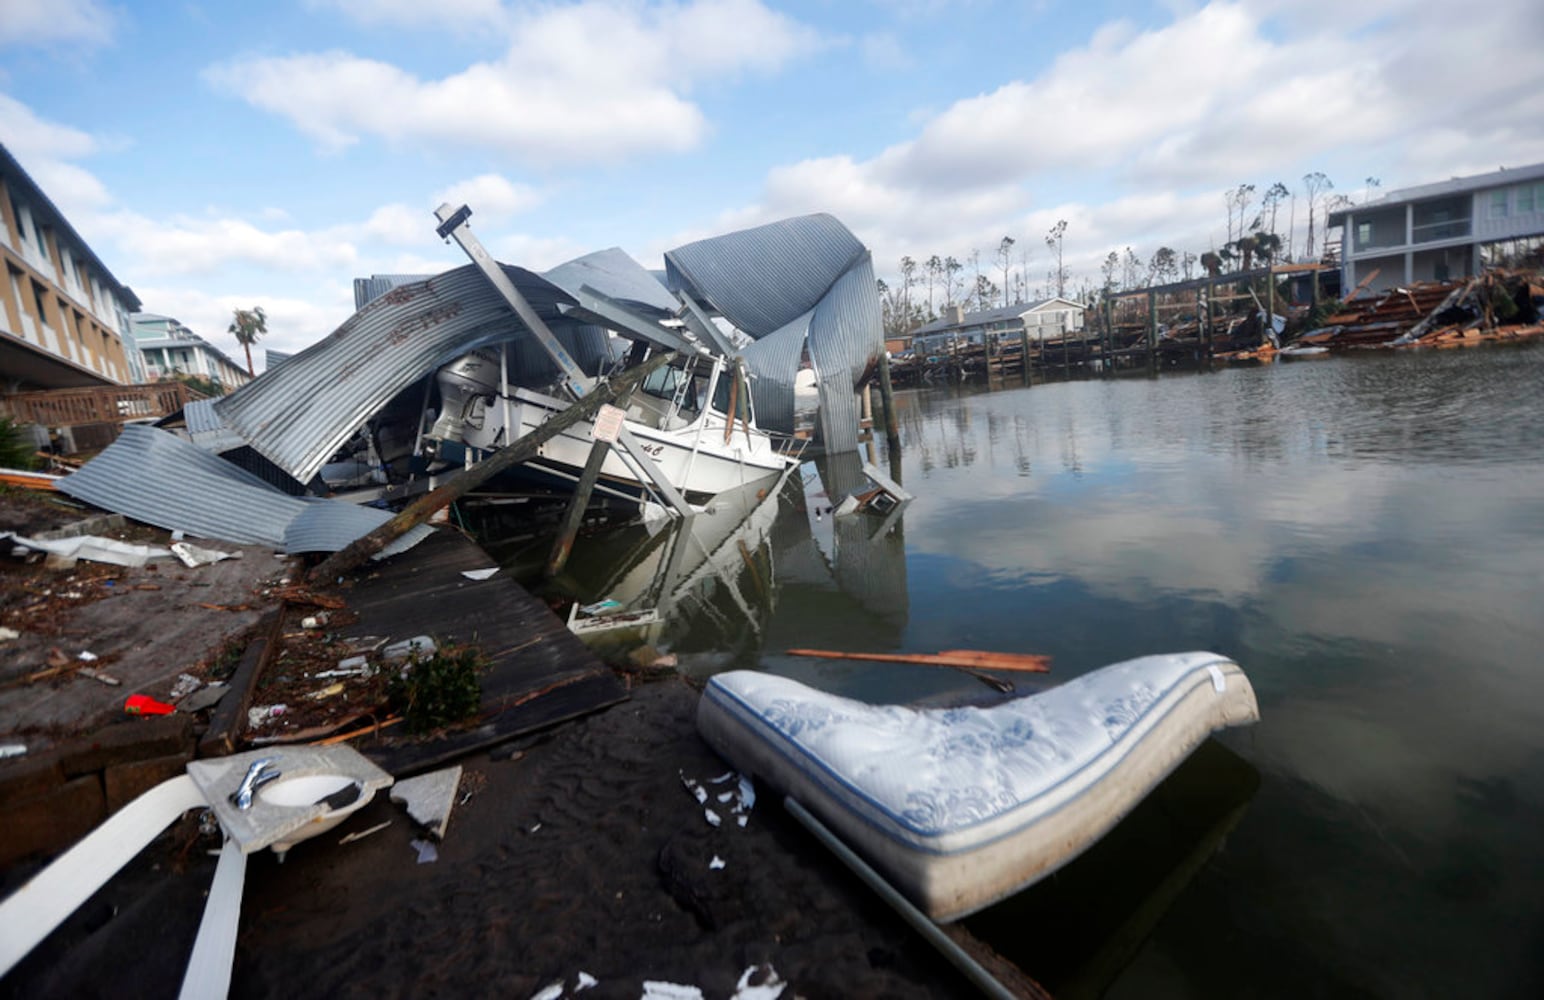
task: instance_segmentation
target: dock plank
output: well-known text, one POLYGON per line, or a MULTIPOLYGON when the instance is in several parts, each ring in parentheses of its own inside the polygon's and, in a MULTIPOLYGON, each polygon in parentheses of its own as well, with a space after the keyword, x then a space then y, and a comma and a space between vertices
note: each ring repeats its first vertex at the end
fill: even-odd
POLYGON ((613 672, 545 605, 502 571, 483 581, 467 579, 462 572, 492 567, 495 561, 470 539, 443 529, 413 548, 376 564, 348 593, 348 605, 360 618, 351 631, 399 640, 427 634, 440 641, 477 645, 490 660, 481 681, 484 719, 479 727, 434 740, 416 741, 389 731, 355 742, 357 748, 396 776, 402 776, 433 767, 471 751, 624 701, 628 692, 613 672))

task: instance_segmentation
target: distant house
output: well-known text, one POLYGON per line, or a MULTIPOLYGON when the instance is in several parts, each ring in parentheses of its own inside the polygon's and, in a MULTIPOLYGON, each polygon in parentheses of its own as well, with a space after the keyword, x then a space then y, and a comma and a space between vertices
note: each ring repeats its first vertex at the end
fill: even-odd
POLYGON ((136 313, 131 318, 134 343, 142 360, 148 381, 157 381, 185 375, 216 382, 228 391, 252 381, 246 370, 174 318, 150 313, 136 313))
POLYGON ((129 314, 140 307, 139 299, 111 273, 9 151, 0 144, 0 260, 4 261, 5 279, 0 284, 0 394, 133 383, 141 380, 124 342, 129 330, 129 314))
POLYGON ((981 344, 989 335, 995 342, 1018 342, 1026 333, 1031 340, 1059 339, 1066 334, 1082 330, 1084 325, 1084 305, 1065 298, 1054 297, 1032 302, 967 313, 959 306, 946 306, 943 317, 913 331, 910 348, 917 354, 934 354, 952 345, 981 344))
POLYGON ((1444 281, 1480 274, 1495 250, 1519 242, 1544 240, 1544 163, 1398 190, 1366 204, 1339 209, 1328 214, 1328 227, 1342 226, 1342 287, 1351 288, 1378 269, 1369 287, 1378 290, 1424 281, 1444 281))

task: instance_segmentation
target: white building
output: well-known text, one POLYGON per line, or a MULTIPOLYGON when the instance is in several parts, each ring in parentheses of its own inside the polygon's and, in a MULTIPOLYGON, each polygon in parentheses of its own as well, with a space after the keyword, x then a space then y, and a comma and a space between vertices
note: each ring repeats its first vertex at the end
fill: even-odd
POLYGON ((1544 163, 1398 190, 1367 204, 1339 209, 1329 214, 1328 226, 1342 226, 1342 287, 1350 289, 1378 270, 1368 287, 1377 291, 1423 281, 1445 281, 1479 274, 1498 250, 1544 240, 1544 163))
POLYGON ((1054 297, 1031 302, 967 313, 958 306, 945 306, 943 317, 917 329, 911 334, 911 346, 918 354, 935 352, 951 344, 982 343, 988 335, 996 342, 1018 342, 1023 335, 1034 341, 1057 339, 1083 329, 1085 308, 1082 304, 1069 299, 1054 297))
POLYGON ((149 382, 185 375, 205 379, 220 384, 227 392, 251 381, 251 376, 238 364, 173 318, 150 313, 135 313, 131 318, 133 339, 149 382))

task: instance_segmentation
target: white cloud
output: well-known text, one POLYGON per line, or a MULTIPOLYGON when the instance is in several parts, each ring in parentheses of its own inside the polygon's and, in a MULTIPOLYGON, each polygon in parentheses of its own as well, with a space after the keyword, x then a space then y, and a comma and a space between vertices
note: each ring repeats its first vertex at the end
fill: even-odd
POLYGON ((27 157, 46 158, 76 158, 89 155, 97 149, 97 141, 84 131, 41 119, 26 105, 6 94, 0 93, 0 133, 8 149, 19 158, 27 157))
POLYGON ((492 149, 523 161, 546 164, 611 160, 643 152, 680 152, 698 145, 708 128, 701 110, 684 96, 694 83, 713 82, 742 71, 771 72, 817 45, 814 33, 754 0, 709 0, 653 6, 627 0, 590 0, 566 6, 538 8, 511 24, 509 49, 499 61, 478 63, 439 79, 423 79, 390 64, 340 51, 236 60, 207 68, 205 79, 263 109, 284 117, 328 148, 339 149, 370 135, 399 143, 423 141, 492 149))
POLYGON ((529 210, 543 202, 543 195, 529 185, 513 183, 499 174, 484 174, 455 184, 437 193, 433 199, 436 205, 446 203, 456 206, 464 204, 470 206, 476 215, 484 219, 503 219, 529 210))
POLYGON ((96 0, 0 0, 0 47, 13 46, 83 45, 91 48, 111 43, 116 19, 115 13, 96 0))
MULTIPOLYGON (((1284 0, 1219 3, 1175 6, 1171 22, 1146 31, 1127 21, 1108 22, 1035 75, 965 98, 922 120, 912 136, 867 159, 838 154, 772 167, 756 204, 719 216, 721 224, 750 225, 798 212, 832 210, 870 244, 883 275, 901 255, 986 253, 1006 232, 1044 256, 1040 237, 1058 217, 1070 222, 1065 250, 1069 266, 1091 274, 1106 251, 1131 245, 1144 260, 1159 244, 1199 252, 1226 241, 1222 191, 1240 183, 1295 182, 1310 170, 1338 172, 1347 191, 1368 174, 1383 175, 1387 187, 1544 160, 1544 134, 1529 125, 1544 118, 1544 62, 1521 55, 1544 47, 1544 23, 1529 0, 1497 0, 1482 17, 1464 9, 1434 9, 1413 0, 1323 3, 1327 17, 1308 16, 1284 0), (1048 192, 1056 192, 1063 204, 1050 206, 1048 192)), ((1279 228, 1290 225, 1284 205, 1279 228)))

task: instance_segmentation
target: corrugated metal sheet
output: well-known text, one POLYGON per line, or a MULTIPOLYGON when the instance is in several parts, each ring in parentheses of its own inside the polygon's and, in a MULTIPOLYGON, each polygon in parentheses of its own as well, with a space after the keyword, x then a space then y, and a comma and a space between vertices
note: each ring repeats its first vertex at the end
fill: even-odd
POLYGON ((644 268, 619 248, 611 248, 576 258, 544 273, 543 277, 573 295, 582 287, 589 286, 606 297, 643 312, 653 318, 675 314, 680 305, 653 273, 644 268))
MULTIPOLYGON (((363 307, 327 338, 215 404, 220 417, 258 451, 301 482, 309 482, 356 429, 397 394, 438 367, 478 347, 525 332, 518 344, 533 338, 474 264, 420 282, 399 286, 363 307)), ((507 266, 503 269, 543 319, 555 325, 555 333, 590 372, 607 357, 602 335, 562 322, 555 305, 572 301, 564 292, 532 272, 507 266)), ((519 366, 536 367, 538 350, 520 347, 511 371, 525 373, 519 366)), ((547 370, 556 371, 542 354, 547 370)))
MULTIPOLYGON (((249 473, 171 433, 142 425, 127 425, 118 440, 76 472, 58 481, 58 488, 66 494, 145 523, 199 537, 240 544, 265 545, 291 552, 336 551, 390 518, 390 512, 330 500, 304 499, 285 495, 249 473)), ((432 529, 422 525, 388 547, 381 555, 402 551, 422 540, 432 529)))
POLYGON ((142 522, 200 537, 282 548, 286 526, 306 507, 306 501, 284 495, 250 474, 171 433, 140 425, 127 425, 117 440, 81 469, 58 481, 58 488, 66 494, 142 522))
POLYGON ((871 259, 866 250, 855 266, 840 277, 815 309, 809 336, 810 355, 818 375, 821 426, 826 450, 833 453, 853 451, 857 449, 859 409, 854 387, 883 348, 881 316, 871 259))
POLYGON ((795 402, 793 390, 793 377, 797 372, 814 313, 811 309, 787 324, 779 330, 747 346, 741 353, 752 374, 751 388, 757 424, 765 429, 789 433, 795 430, 795 402))
MULTIPOLYGON (((300 513, 286 528, 283 539, 283 548, 290 554, 337 551, 390 519, 394 515, 390 511, 338 501, 317 500, 305 503, 300 513)), ((407 550, 430 535, 434 529, 420 524, 386 547, 376 558, 382 558, 407 550)))
POLYGON ((371 302, 395 288, 405 285, 428 281, 434 275, 422 274, 378 274, 365 278, 354 278, 354 294, 356 311, 363 308, 371 302))
POLYGON ((799 217, 691 243, 665 253, 670 289, 685 290, 714 307, 741 330, 756 339, 768 336, 817 304, 838 277, 845 273, 867 249, 845 226, 827 213, 799 217))
POLYGON ((758 377, 753 388, 758 421, 771 430, 792 430, 794 405, 793 386, 804 341, 795 342, 794 328, 807 324, 809 350, 820 377, 821 415, 825 446, 831 453, 856 450, 858 407, 852 389, 883 348, 882 318, 870 255, 862 243, 833 216, 818 213, 688 244, 665 254, 670 286, 714 307, 733 324, 758 342, 743 353, 758 377))
POLYGON ((211 398, 192 401, 184 406, 182 413, 188 434, 194 444, 203 449, 217 454, 239 448, 246 444, 245 439, 225 426, 214 407, 216 399, 211 398))

